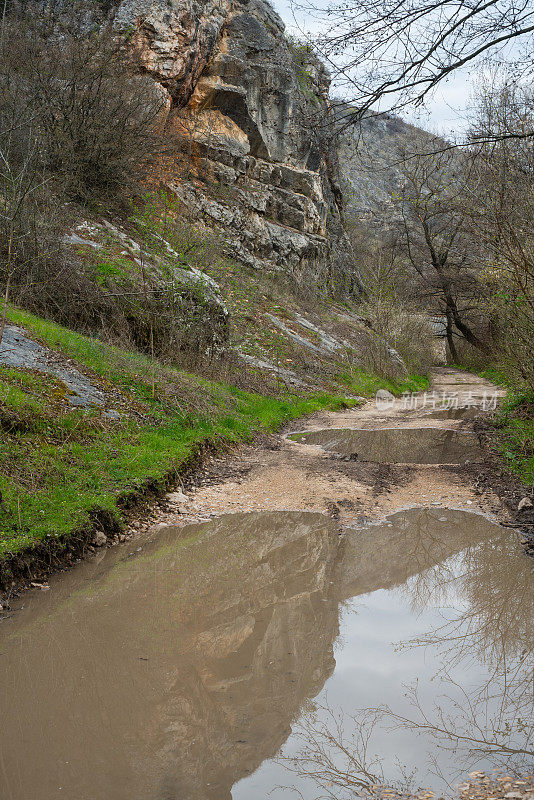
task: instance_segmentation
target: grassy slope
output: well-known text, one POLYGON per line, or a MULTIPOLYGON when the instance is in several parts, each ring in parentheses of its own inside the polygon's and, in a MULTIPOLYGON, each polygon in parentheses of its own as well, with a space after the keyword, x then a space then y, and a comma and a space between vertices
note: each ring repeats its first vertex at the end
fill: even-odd
POLYGON ((507 390, 507 397, 496 417, 495 424, 497 436, 497 445, 505 466, 527 486, 534 486, 534 398, 526 393, 517 389, 504 370, 494 367, 482 371, 481 375, 496 384, 504 386, 507 390))
MULTIPOLYGON (((291 323, 298 314, 304 317, 318 317, 327 331, 330 323, 336 323, 340 313, 357 313, 358 309, 351 303, 343 304, 324 297, 320 300, 298 299, 279 275, 265 274, 235 262, 222 261, 213 263, 205 270, 218 284, 232 320, 232 346, 246 354, 270 361, 278 366, 293 370, 304 380, 318 383, 334 393, 339 391, 371 397, 380 387, 396 393, 413 392, 427 389, 430 383, 426 377, 413 375, 395 380, 388 380, 355 367, 347 368, 347 357, 350 353, 333 353, 322 359, 298 347, 270 321, 266 314, 274 314, 296 330, 298 334, 318 345, 314 333, 291 323)), ((334 334, 340 340, 354 336, 354 328, 350 325, 344 330, 338 326, 334 334)), ((358 356, 358 343, 353 338, 354 354, 358 356)))
MULTIPOLYGON (((182 253, 183 259, 211 277, 219 287, 221 296, 230 314, 230 346, 234 350, 292 371, 307 384, 334 394, 347 392, 366 395, 380 388, 398 389, 398 381, 386 382, 355 368, 364 346, 363 338, 369 335, 368 329, 354 321, 358 314, 358 307, 348 301, 341 303, 330 299, 313 297, 308 290, 302 294, 288 276, 254 269, 223 256, 219 237, 200 233, 181 219, 180 208, 166 197, 163 223, 161 195, 154 193, 145 196, 146 207, 142 206, 128 218, 116 223, 134 241, 142 244, 149 277, 153 270, 171 274, 175 266, 175 259, 162 242, 167 241, 174 252, 182 253), (274 323, 269 315, 274 315, 302 338, 314 345, 322 343, 317 333, 296 323, 298 316, 313 321, 347 345, 346 349, 319 354, 297 343, 274 323), (340 321, 351 317, 353 322, 340 321)), ((88 279, 116 296, 123 292, 129 297, 128 314, 139 318, 142 327, 146 315, 141 304, 130 297, 139 268, 133 260, 134 254, 117 234, 96 221, 84 221, 75 232, 99 245, 99 250, 83 244, 72 247, 88 279)), ((429 382, 409 378, 403 382, 403 389, 411 392, 427 387, 429 382)), ((125 310, 119 302, 119 314, 125 310)))
MULTIPOLYGON (((87 411, 72 409, 65 401, 65 386, 58 380, 27 371, 0 367, 0 430, 2 438, 0 457, 0 488, 3 496, 0 508, 0 559, 19 552, 50 537, 65 543, 70 533, 91 522, 96 509, 105 509, 120 520, 120 497, 149 485, 165 487, 201 445, 209 443, 216 446, 250 439, 256 432, 273 430, 288 420, 324 408, 335 409, 356 402, 333 393, 283 394, 271 398, 241 390, 153 362, 143 355, 110 346, 11 307, 8 319, 26 328, 36 338, 71 359, 109 394, 111 407, 122 412, 121 422, 107 420, 98 409, 87 411)), ((397 385, 362 374, 347 379, 351 392, 371 394, 381 386, 400 391, 407 389, 406 381, 397 385)))

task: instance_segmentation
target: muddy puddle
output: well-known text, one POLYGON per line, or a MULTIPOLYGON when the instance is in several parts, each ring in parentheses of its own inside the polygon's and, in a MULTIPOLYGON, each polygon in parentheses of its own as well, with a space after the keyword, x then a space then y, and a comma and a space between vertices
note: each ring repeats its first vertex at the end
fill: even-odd
MULTIPOLYGON (((137 547, 131 544, 103 552, 101 558, 50 581, 51 591, 26 594, 0 626, 0 780, 2 800, 96 800, 241 800, 319 796, 326 762, 344 767, 340 744, 351 743, 357 759, 349 766, 363 784, 398 781, 416 770, 414 782, 447 794, 447 784, 433 773, 438 770, 453 784, 465 768, 491 767, 503 760, 510 769, 528 760, 532 745, 532 562, 518 549, 515 535, 474 514, 433 507, 402 512, 340 538, 335 522, 318 513, 265 512, 227 516, 202 525, 168 529, 137 547)), ((339 787, 335 798, 348 796, 339 787)))
POLYGON ((472 420, 485 413, 478 407, 456 408, 452 409, 436 407, 435 409, 427 412, 423 412, 423 419, 438 419, 443 420, 447 419, 460 420, 472 420))
POLYGON ((291 440, 321 446, 327 451, 362 461, 398 463, 437 464, 459 464, 483 459, 483 454, 473 433, 433 428, 401 429, 397 428, 384 428, 377 430, 370 430, 342 428, 300 432, 287 436, 291 440))

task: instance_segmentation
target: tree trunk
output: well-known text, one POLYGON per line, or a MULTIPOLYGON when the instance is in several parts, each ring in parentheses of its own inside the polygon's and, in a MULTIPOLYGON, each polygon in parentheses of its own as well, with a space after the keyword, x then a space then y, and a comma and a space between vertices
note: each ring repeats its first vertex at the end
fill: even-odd
POLYGON ((7 306, 9 301, 10 283, 11 275, 9 274, 7 278, 6 289, 5 288, 4 299, 2 317, 0 325, 0 345, 1 345, 3 338, 5 328, 7 311, 7 306))
POLYGON ((438 275, 442 291, 445 298, 447 318, 450 314, 455 326, 468 343, 485 353, 489 352, 490 348, 474 334, 470 328, 462 319, 458 310, 456 303, 452 294, 450 280, 444 275, 442 265, 433 259, 433 265, 438 275))
POLYGON ((447 321, 446 326, 446 336, 450 354, 453 363, 458 364, 459 361, 453 335, 453 322, 452 315, 449 309, 447 307, 446 314, 447 321))
POLYGON ((485 353, 489 353, 489 347, 476 336, 472 331, 462 320, 456 307, 455 303, 451 309, 453 319, 456 327, 468 342, 473 346, 485 353))

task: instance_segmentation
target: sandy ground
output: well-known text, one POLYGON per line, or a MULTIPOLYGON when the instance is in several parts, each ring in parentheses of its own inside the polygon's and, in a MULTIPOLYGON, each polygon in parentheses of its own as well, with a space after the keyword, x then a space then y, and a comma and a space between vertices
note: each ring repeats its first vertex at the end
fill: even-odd
POLYGON ((366 521, 379 519, 397 510, 409 507, 436 505, 493 514, 499 509, 498 498, 486 492, 482 496, 474 486, 472 470, 467 476, 462 467, 412 464, 396 464, 349 461, 327 452, 320 446, 291 441, 285 437, 292 431, 337 428, 362 428, 369 429, 430 427, 451 430, 470 430, 470 419, 455 418, 455 410, 436 413, 433 408, 444 397, 457 397, 460 404, 480 403, 486 397, 488 405, 496 391, 500 397, 504 392, 471 374, 441 367, 435 371, 430 392, 419 395, 417 405, 409 398, 386 401, 387 407, 378 408, 374 399, 359 408, 336 412, 318 413, 258 446, 240 449, 236 454, 214 460, 196 487, 186 492, 184 498, 172 493, 167 496, 167 506, 142 524, 136 523, 138 531, 156 524, 187 524, 234 512, 285 510, 319 511, 335 517, 345 526, 358 525, 366 521))

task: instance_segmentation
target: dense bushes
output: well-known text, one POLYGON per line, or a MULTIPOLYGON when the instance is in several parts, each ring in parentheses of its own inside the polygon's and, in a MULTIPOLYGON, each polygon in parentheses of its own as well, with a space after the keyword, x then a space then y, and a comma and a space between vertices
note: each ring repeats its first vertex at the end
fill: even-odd
POLYGON ((207 279, 195 271, 215 255, 209 237, 196 232, 186 220, 163 211, 164 198, 139 198, 149 166, 163 154, 164 93, 158 94, 157 84, 140 74, 132 51, 124 37, 116 36, 99 3, 10 3, 0 38, 0 276, 5 301, 11 298, 31 310, 64 324, 174 360, 211 356, 224 343, 226 318, 207 279), (132 213, 129 204, 133 195, 138 198, 130 224, 137 244, 124 255, 124 241, 108 233, 88 253, 66 246, 64 232, 88 207, 102 207, 102 201, 120 209, 123 220, 132 213))
POLYGON ((82 200, 123 191, 136 183, 157 152, 160 141, 159 131, 163 100, 155 91, 152 82, 138 76, 131 51, 125 49, 125 42, 102 17, 99 7, 84 3, 30 3, 11 5, 2 34, 0 61, 0 81, 2 92, 0 131, 2 152, 7 148, 10 160, 19 166, 31 156, 31 168, 57 175, 66 195, 82 200))
POLYGON ((83 329, 98 330, 112 314, 112 303, 94 286, 77 259, 65 254, 61 236, 75 214, 71 201, 95 202, 111 196, 115 202, 138 185, 151 161, 159 154, 162 99, 151 89, 152 83, 139 77, 131 55, 126 55, 124 39, 115 36, 99 4, 51 2, 12 2, 5 8, 0 33, 0 284, 5 301, 12 297, 27 307, 68 324, 78 323, 83 329))

